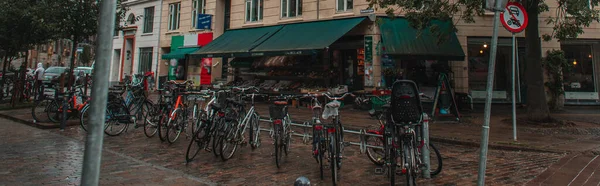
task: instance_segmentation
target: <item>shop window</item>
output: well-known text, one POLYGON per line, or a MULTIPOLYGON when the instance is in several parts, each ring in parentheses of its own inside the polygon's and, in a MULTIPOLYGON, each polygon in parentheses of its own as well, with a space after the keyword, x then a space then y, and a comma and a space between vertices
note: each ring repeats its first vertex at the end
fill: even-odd
POLYGON ((297 17, 302 15, 302 0, 281 0, 281 17, 284 18, 288 18, 297 17))
POLYGON ((153 49, 152 47, 148 47, 146 48, 142 48, 138 49, 140 50, 139 64, 138 73, 142 74, 149 71, 152 71, 153 49))
POLYGON ((353 0, 337 0, 336 6, 336 10, 339 12, 351 11, 353 8, 353 0))
POLYGON ((177 3, 175 3, 169 4, 169 15, 168 26, 168 30, 178 30, 179 28, 180 21, 180 17, 181 3, 179 2, 177 3))
MULTIPOLYGON (((467 40, 467 47, 469 82, 469 88, 474 91, 485 91, 486 89, 487 78, 489 62, 489 57, 491 38, 487 38, 469 37, 467 40)), ((496 57, 494 88, 495 91, 510 91, 512 67, 512 38, 498 38, 498 45, 496 57)), ((520 69, 523 69, 525 62, 525 46, 523 37, 522 38, 517 39, 518 47, 520 69)), ((519 72, 523 74, 524 69, 519 72)), ((525 78, 519 78, 523 80, 525 78)))
POLYGON ((592 45, 588 44, 561 44, 561 48, 565 53, 565 57, 567 58, 568 62, 572 63, 572 67, 570 71, 563 71, 564 81, 564 88, 566 92, 595 92, 594 70, 593 61, 592 45))
POLYGON ((148 7, 144 9, 144 18, 143 33, 152 33, 153 31, 154 12, 154 7, 148 7))
POLYGON ((263 17, 263 0, 246 0, 246 13, 245 18, 246 16, 246 22, 255 22, 262 21, 263 17))
POLYGON ((205 14, 205 10, 206 0, 193 0, 192 3, 192 28, 196 29, 197 25, 198 14, 205 14))

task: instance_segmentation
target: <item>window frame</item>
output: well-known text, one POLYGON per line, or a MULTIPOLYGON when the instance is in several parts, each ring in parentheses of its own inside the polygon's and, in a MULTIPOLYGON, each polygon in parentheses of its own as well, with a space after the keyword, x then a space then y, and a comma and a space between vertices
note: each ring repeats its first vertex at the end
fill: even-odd
POLYGON ((197 18, 198 20, 198 14, 205 14, 206 12, 206 0, 192 0, 192 19, 192 23, 191 25, 193 29, 196 29, 198 23, 197 18), (201 5, 201 9, 199 8, 201 5))
POLYGON ((144 73, 148 71, 143 71, 142 70, 142 66, 145 64, 143 63, 147 63, 148 67, 147 67, 149 72, 150 71, 152 71, 152 65, 154 61, 153 60, 154 47, 140 47, 139 50, 139 59, 138 70, 137 68, 138 73, 144 73), (142 61, 145 59, 148 59, 148 61, 142 61), (146 58, 144 57, 145 54, 148 57, 146 58))
POLYGON ((352 6, 349 10, 348 7, 348 1, 350 0, 342 0, 343 2, 343 9, 340 9, 340 7, 339 0, 337 0, 335 1, 336 7, 336 12, 346 12, 353 11, 354 5, 354 0, 352 0, 352 6))
POLYGON ((181 2, 175 2, 177 3, 173 3, 169 4, 168 26, 168 30, 170 31, 174 31, 179 29, 180 24, 181 6, 181 2))
POLYGON ((153 33, 154 27, 154 21, 155 7, 153 6, 149 7, 144 8, 144 13, 143 28, 143 32, 144 34, 149 33, 153 33), (149 16, 149 13, 151 13, 151 16, 149 16))
POLYGON ((280 18, 293 18, 302 17, 302 11, 303 11, 302 7, 303 1, 301 0, 294 0, 296 5, 295 7, 296 11, 296 13, 294 16, 290 16, 291 11, 290 8, 291 3, 289 3, 293 0, 281 0, 280 3, 281 3, 280 10, 281 8, 280 14, 281 12, 280 18), (284 15, 284 8, 285 10, 286 15, 284 15), (284 7, 284 3, 285 1, 285 5, 284 7))
POLYGON ((263 19, 263 14, 264 0, 245 0, 245 11, 244 9, 245 21, 246 23, 261 22, 263 19), (256 20, 253 20, 254 17, 255 19, 254 13, 255 11, 259 12, 256 14, 256 20), (257 3, 257 6, 254 6, 257 8, 253 8, 254 3, 257 3))

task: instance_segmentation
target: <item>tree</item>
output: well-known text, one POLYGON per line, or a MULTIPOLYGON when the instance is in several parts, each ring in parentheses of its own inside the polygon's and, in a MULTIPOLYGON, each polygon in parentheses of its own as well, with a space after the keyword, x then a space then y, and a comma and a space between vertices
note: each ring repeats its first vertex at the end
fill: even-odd
MULTIPOLYGON (((2 0, 0 3, 0 20, 0 37, 0 49, 4 54, 3 72, 6 72, 8 66, 11 59, 18 56, 20 52, 27 50, 38 44, 42 44, 53 38, 55 35, 54 25, 47 20, 46 7, 53 1, 39 0, 2 0)), ((0 82, 0 87, 4 86, 4 75, 3 78, 0 82)))
MULTIPOLYGON (((541 38, 546 41, 553 39, 563 40, 577 37, 583 33, 583 28, 588 26, 593 22, 600 22, 599 11, 592 8, 598 6, 599 0, 556 0, 558 7, 555 14, 546 19, 545 23, 554 27, 553 33, 540 36, 539 29, 539 17, 540 13, 550 11, 549 7, 544 0, 524 0, 520 2, 525 6, 529 19, 525 34, 527 51, 526 52, 526 75, 525 79, 527 87, 528 115, 528 119, 534 121, 539 121, 548 119, 550 115, 546 98, 543 75, 542 60, 541 38)), ((474 16, 483 16, 484 12, 483 5, 485 1, 479 0, 458 0, 454 1, 444 0, 427 0, 423 1, 407 0, 369 0, 370 6, 376 9, 384 9, 388 15, 393 16, 398 13, 404 15, 409 21, 411 26, 420 30, 431 26, 432 34, 437 36, 442 39, 448 34, 457 30, 456 24, 446 30, 436 29, 436 26, 431 24, 432 20, 448 21, 461 20, 467 23, 475 23, 474 16)))
POLYGON ((92 52, 92 47, 88 45, 85 45, 81 54, 80 59, 82 64, 90 65, 90 63, 93 59, 92 52))

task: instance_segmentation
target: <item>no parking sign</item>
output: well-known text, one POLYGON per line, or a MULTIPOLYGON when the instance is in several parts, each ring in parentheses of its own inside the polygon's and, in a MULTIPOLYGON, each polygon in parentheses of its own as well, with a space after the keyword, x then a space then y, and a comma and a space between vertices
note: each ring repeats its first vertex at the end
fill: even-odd
POLYGON ((527 27, 528 21, 528 16, 526 12, 524 7, 520 4, 515 2, 508 2, 503 12, 501 12, 500 18, 501 22, 505 28, 509 31, 513 33, 517 33, 521 32, 527 27))

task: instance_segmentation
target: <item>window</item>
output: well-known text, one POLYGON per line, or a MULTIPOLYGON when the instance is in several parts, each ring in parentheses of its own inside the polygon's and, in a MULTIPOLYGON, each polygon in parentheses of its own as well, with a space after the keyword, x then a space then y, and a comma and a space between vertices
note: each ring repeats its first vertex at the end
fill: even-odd
POLYGON ((284 18, 288 18, 300 16, 302 15, 302 0, 281 0, 282 6, 281 10, 282 12, 281 17, 284 18))
POLYGON ((353 8, 353 0, 337 0, 336 6, 336 10, 339 12, 351 11, 353 8))
MULTIPOLYGON (((491 38, 487 37, 479 38, 481 37, 469 37, 467 40, 467 44, 469 88, 473 91, 485 91, 486 89, 487 78, 491 38)), ((512 70, 512 38, 504 38, 500 37, 498 40, 495 71, 494 91, 506 91, 508 96, 511 89, 511 81, 510 81, 512 70)), ((525 43, 524 38, 517 38, 519 69, 520 76, 524 75, 525 61, 525 43)))
POLYGON ((181 3, 179 2, 177 3, 175 3, 169 4, 169 15, 168 30, 178 30, 179 28, 180 19, 180 15, 181 3))
POLYGON ((572 68, 568 71, 566 69, 563 73, 564 81, 564 90, 567 92, 596 92, 594 77, 594 72, 593 55, 592 44, 587 43, 575 43, 577 42, 570 43, 566 42, 561 44, 561 48, 565 53, 565 57, 567 58, 568 62, 572 64, 572 68))
POLYGON ((246 0, 246 13, 245 18, 246 16, 246 22, 253 22, 262 21, 263 17, 263 0, 246 0))
POLYGON ((198 14, 205 14, 205 10, 206 0, 193 0, 192 3, 192 28, 197 28, 198 14))
POLYGON ((154 7, 148 7, 144 9, 144 18, 143 33, 152 33, 153 31, 154 12, 154 7))
POLYGON ((132 13, 133 14, 129 14, 128 19, 127 17, 126 25, 134 25, 136 21, 136 18, 134 14, 132 13))
POLYGON ((142 74, 144 73, 152 70, 152 62, 153 48, 151 47, 147 47, 149 48, 140 48, 139 64, 138 73, 142 74))

